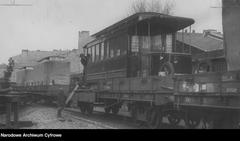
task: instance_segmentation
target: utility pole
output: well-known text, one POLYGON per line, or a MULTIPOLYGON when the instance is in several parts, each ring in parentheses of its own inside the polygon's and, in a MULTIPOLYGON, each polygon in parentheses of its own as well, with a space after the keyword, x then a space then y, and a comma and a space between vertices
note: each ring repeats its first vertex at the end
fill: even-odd
POLYGON ((10 3, 8 4, 0 4, 0 6, 32 6, 32 4, 25 4, 21 3, 23 4, 17 3, 16 4, 16 0, 10 0, 10 3))

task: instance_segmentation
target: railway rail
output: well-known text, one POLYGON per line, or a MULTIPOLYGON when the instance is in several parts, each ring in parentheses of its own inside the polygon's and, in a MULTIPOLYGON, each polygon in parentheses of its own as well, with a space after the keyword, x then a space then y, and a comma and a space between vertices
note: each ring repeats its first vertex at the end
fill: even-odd
MULTIPOLYGON (((93 113, 94 114, 82 114, 80 110, 71 108, 67 108, 63 111, 65 115, 70 116, 79 120, 83 120, 83 121, 103 127, 107 129, 152 129, 152 128, 148 126, 145 122, 133 120, 131 116, 127 115, 127 113, 121 112, 117 115, 113 114, 106 114, 103 109, 99 108, 96 108, 93 113)), ((181 125, 170 125, 167 120, 165 118, 160 128, 158 129, 185 129, 185 127, 181 125)))

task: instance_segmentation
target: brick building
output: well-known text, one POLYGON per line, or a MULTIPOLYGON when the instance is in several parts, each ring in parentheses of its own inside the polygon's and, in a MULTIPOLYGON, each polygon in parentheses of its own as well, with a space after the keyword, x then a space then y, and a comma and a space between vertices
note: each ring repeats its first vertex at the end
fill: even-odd
POLYGON ((222 72, 227 70, 227 66, 224 49, 223 34, 220 33, 215 30, 205 30, 201 33, 192 32, 190 33, 185 31, 185 32, 177 34, 177 42, 178 46, 182 46, 182 50, 186 49, 190 49, 192 53, 193 61, 194 73, 209 72, 222 72))
POLYGON ((12 57, 15 62, 15 69, 12 75, 11 81, 16 82, 16 71, 24 67, 32 67, 38 65, 39 63, 38 61, 43 58, 45 58, 51 56, 60 56, 65 57, 65 60, 69 62, 70 62, 70 73, 73 74, 79 74, 82 70, 83 68, 80 61, 80 54, 83 53, 82 48, 84 46, 90 41, 92 40, 92 36, 91 38, 89 31, 81 31, 80 33, 79 31, 78 49, 68 50, 61 50, 45 51, 35 50, 37 51, 23 50, 22 49, 22 53, 16 56, 12 57))

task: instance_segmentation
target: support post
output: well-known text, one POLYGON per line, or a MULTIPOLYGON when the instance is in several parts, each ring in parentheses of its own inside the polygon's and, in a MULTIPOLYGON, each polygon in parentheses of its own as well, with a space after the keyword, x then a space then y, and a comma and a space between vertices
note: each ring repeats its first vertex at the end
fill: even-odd
POLYGON ((12 105, 11 104, 13 103, 7 102, 6 109, 6 127, 9 128, 11 127, 11 113, 12 105))
POLYGON ((19 118, 18 111, 18 103, 16 102, 14 102, 13 105, 14 119, 14 125, 17 126, 19 118))

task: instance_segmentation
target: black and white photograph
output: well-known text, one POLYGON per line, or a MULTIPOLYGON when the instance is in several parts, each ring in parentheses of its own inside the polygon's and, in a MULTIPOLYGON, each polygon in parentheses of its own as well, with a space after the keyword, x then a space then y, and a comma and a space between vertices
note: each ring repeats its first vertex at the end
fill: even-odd
POLYGON ((58 137, 62 135, 49 133, 37 134, 4 134, 4 130, 15 129, 19 130, 34 129, 75 129, 79 130, 86 129, 142 129, 146 130, 165 129, 239 129, 240 125, 240 0, 0 0, 0 138, 17 136, 26 137, 58 137))

